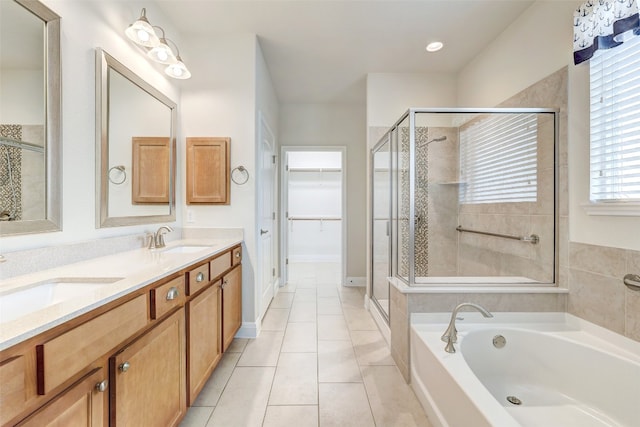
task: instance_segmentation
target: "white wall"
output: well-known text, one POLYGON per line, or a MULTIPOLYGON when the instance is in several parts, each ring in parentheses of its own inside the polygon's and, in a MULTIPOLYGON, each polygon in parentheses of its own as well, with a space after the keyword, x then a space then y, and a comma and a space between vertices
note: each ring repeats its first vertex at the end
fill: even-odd
POLYGON ((640 230, 640 217, 588 216, 580 204, 589 202, 589 88, 588 65, 573 66, 572 41, 572 21, 573 12, 582 0, 567 1, 537 1, 470 63, 459 73, 458 86, 458 102, 460 106, 494 106, 555 71, 568 65, 569 75, 568 135, 569 193, 569 207, 570 241, 590 244, 640 250, 640 241, 632 230, 640 230))
POLYGON ((165 24, 169 21, 153 6, 142 2, 60 0, 43 0, 45 4, 62 17, 61 36, 63 98, 62 103, 62 183, 63 220, 61 232, 3 237, 1 243, 3 252, 57 245, 100 238, 125 235, 155 230, 158 224, 102 229, 95 228, 95 112, 95 47, 101 47, 172 100, 179 102, 180 90, 175 81, 165 78, 161 68, 147 60, 138 48, 124 36, 124 29, 139 16, 142 7, 147 7, 147 16, 154 22, 165 26, 165 30, 180 44, 178 34, 165 24))
POLYGON ((280 141, 282 146, 346 146, 347 214, 347 242, 346 277, 365 277, 366 265, 366 224, 364 220, 367 214, 366 193, 366 162, 367 158, 365 124, 365 108, 355 105, 321 104, 283 104, 280 110, 280 141))

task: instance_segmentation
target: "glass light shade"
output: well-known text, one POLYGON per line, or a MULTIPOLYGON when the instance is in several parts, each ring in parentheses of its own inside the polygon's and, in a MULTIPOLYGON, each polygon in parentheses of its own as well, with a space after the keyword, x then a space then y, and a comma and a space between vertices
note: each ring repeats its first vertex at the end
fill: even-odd
POLYGON ((160 40, 146 18, 144 8, 139 19, 129 26, 125 31, 125 33, 129 39, 139 45, 151 48, 158 46, 160 40))
POLYGON ((190 72, 182 61, 178 55, 177 62, 166 67, 165 73, 171 77, 178 79, 188 79, 192 76, 190 72))
POLYGON ((178 61, 172 50, 168 45, 165 39, 162 38, 157 46, 151 49, 147 54, 150 58, 157 62, 164 64, 174 64, 178 61))

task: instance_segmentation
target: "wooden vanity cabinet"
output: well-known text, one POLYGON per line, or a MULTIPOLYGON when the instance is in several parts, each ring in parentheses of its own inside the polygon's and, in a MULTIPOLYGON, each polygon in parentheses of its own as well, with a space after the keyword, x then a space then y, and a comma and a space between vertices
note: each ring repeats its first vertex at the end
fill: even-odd
POLYGON ((219 280, 187 302, 187 333, 188 375, 187 381, 188 387, 188 405, 192 404, 222 357, 221 322, 222 305, 221 290, 221 280, 219 280))
POLYGON ((121 350, 109 359, 110 385, 110 426, 177 426, 186 412, 185 341, 184 308, 180 308, 132 343, 121 350))
POLYGON ((222 299, 223 303, 222 308, 222 342, 223 352, 226 351, 233 340, 236 333, 240 328, 242 321, 242 274, 241 265, 236 265, 233 269, 224 276, 222 280, 222 299))
POLYGON ((80 380, 37 411, 21 422, 16 426, 25 427, 57 426, 92 427, 108 426, 108 422, 106 408, 108 408, 108 382, 106 373, 104 368, 96 368, 80 380))

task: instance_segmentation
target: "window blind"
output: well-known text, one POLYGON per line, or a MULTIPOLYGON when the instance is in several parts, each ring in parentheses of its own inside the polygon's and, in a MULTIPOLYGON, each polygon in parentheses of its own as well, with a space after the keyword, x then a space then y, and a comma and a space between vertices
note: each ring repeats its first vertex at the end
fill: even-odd
POLYGON ((594 202, 640 201, 640 37, 634 37, 619 46, 608 50, 599 51, 590 61, 590 136, 590 199, 594 202))
POLYGON ((535 114, 494 114, 482 119, 460 130, 460 172, 462 184, 460 188, 460 203, 484 203, 533 202, 537 200, 537 118, 535 114))

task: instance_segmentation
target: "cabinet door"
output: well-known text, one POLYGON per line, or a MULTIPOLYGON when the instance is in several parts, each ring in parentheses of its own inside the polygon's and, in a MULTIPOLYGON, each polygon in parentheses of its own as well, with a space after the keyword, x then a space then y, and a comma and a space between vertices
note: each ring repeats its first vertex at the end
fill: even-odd
POLYGON ((107 425, 107 394, 108 384, 104 368, 97 368, 80 380, 49 403, 19 424, 17 426, 28 426, 32 427, 53 426, 98 427, 107 425))
POLYGON ((221 290, 219 282, 211 286, 190 301, 187 306, 187 334, 188 374, 189 406, 193 403, 221 358, 222 353, 221 342, 221 290))
POLYGON ((230 138, 198 137, 187 137, 186 141, 187 145, 187 178, 186 182, 187 204, 229 204, 230 182, 230 138))
POLYGON ((223 277, 222 291, 223 309, 223 351, 226 351, 232 341, 242 322, 242 280, 241 265, 238 265, 223 277))
POLYGON ((181 308, 141 337, 110 358, 111 397, 110 413, 112 426, 173 426, 178 424, 186 410, 186 387, 184 309, 181 308))

